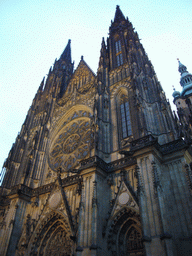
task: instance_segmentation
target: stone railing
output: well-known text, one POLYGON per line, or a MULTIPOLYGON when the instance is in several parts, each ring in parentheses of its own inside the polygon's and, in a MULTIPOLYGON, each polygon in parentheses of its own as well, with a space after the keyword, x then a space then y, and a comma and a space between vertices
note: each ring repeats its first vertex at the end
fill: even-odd
POLYGON ((131 150, 135 151, 144 147, 152 145, 156 143, 157 143, 157 139, 155 138, 151 135, 147 135, 147 136, 140 138, 131 142, 131 150))
POLYGON ((102 169, 107 172, 109 172, 117 170, 122 168, 126 166, 130 166, 131 165, 136 164, 136 159, 133 157, 125 157, 121 159, 114 161, 110 163, 107 163, 97 156, 95 156, 88 159, 81 161, 81 166, 79 170, 81 171, 82 170, 86 168, 93 167, 91 166, 96 166, 102 169))
POLYGON ((175 141, 174 141, 160 146, 160 150, 164 155, 167 154, 177 151, 179 151, 187 147, 187 144, 183 141, 185 140, 180 139, 175 141))
MULTIPOLYGON (((51 192, 55 186, 55 183, 51 183, 34 189, 29 187, 22 184, 17 185, 11 188, 11 190, 9 194, 7 195, 10 196, 16 194, 20 196, 23 195, 28 197, 32 197, 51 192)), ((80 183, 82 180, 82 176, 78 175, 72 175, 74 176, 67 177, 63 179, 62 180, 62 186, 68 186, 74 184, 80 183)))

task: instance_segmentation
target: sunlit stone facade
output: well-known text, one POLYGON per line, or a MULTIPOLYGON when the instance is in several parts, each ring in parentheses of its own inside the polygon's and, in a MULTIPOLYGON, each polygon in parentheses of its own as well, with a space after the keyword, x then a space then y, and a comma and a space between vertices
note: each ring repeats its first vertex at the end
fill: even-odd
POLYGON ((190 255, 192 232, 192 207, 191 198, 192 182, 190 144, 186 143, 179 131, 179 122, 173 115, 169 104, 158 80, 153 67, 130 21, 126 19, 117 5, 114 21, 110 24, 108 41, 102 40, 98 70, 96 76, 82 57, 75 71, 71 59, 71 44, 70 39, 60 58, 50 70, 46 81, 42 81, 29 110, 25 121, 4 165, 6 172, 0 191, 0 255, 27 255, 104 256, 127 255, 134 256, 149 255, 153 256, 190 255))

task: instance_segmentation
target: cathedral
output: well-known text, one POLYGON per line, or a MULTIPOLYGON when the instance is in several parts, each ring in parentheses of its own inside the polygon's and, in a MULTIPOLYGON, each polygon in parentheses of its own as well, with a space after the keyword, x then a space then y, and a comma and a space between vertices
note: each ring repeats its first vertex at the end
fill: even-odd
POLYGON ((95 75, 82 56, 76 70, 71 57, 71 41, 69 40, 66 47, 60 57, 50 69, 47 78, 42 81, 30 107, 25 120, 4 164, 5 175, 0 188, 0 256, 6 256, 122 256, 183 256, 192 255, 192 103, 192 76, 179 60, 182 92, 174 91, 173 100, 177 108, 177 113, 172 112, 171 108, 151 63, 131 23, 117 5, 114 19, 111 23, 107 40, 102 39, 98 69, 95 75))

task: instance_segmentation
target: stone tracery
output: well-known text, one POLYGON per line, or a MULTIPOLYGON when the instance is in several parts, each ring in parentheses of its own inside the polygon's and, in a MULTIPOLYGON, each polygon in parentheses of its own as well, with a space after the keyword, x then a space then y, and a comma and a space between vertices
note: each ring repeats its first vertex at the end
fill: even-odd
POLYGON ((57 137, 50 151, 49 158, 49 162, 52 169, 56 170, 60 167, 65 171, 75 167, 79 162, 79 161, 83 159, 89 155, 89 151, 93 146, 93 139, 94 137, 91 125, 91 121, 90 117, 87 117, 87 113, 85 112, 80 116, 76 115, 76 118, 72 119, 68 124, 64 125, 61 131, 57 137))

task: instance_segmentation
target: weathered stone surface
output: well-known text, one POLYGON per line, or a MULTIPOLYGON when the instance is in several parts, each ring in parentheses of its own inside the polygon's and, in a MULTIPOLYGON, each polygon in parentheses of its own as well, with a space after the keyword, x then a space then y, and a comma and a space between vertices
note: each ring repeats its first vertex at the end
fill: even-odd
MULTIPOLYGON (((139 256, 149 256, 166 255, 173 256, 190 255, 192 231, 192 202, 191 198, 192 188, 192 151, 190 147, 190 136, 185 132, 191 130, 191 124, 178 126, 178 121, 173 115, 168 102, 152 66, 132 25, 117 6, 115 18, 110 27, 107 45, 103 38, 97 76, 93 73, 82 57, 77 69, 73 72, 73 65, 71 58, 70 39, 60 59, 50 69, 46 82, 42 81, 25 121, 4 165, 6 172, 0 191, 0 255, 14 255, 21 256, 35 255, 120 256, 126 255, 139 256), (184 141, 181 137, 180 127, 185 127, 184 141)), ((183 107, 189 106, 189 115, 192 107, 188 101, 183 107)), ((180 117, 185 117, 182 109, 178 112, 180 117)))

